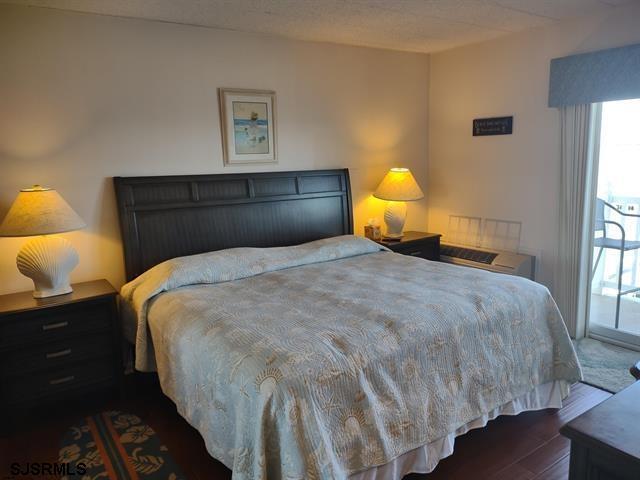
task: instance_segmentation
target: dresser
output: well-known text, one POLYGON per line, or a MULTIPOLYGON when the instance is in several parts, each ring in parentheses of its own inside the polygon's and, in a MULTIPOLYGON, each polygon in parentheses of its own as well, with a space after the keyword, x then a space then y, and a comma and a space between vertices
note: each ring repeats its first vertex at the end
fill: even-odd
POLYGON ((441 235, 430 233, 414 231, 406 231, 400 240, 391 240, 383 239, 377 242, 378 243, 385 246, 394 252, 426 259, 440 261, 440 241, 441 235))
POLYGON ((635 383, 576 418, 561 428, 560 433, 571 440, 570 465, 569 480, 640 480, 640 381, 635 383))
POLYGON ((116 291, 105 279, 74 284, 72 293, 43 299, 33 299, 31 291, 0 296, 0 415, 6 420, 11 420, 36 408, 45 410, 50 405, 68 400, 76 400, 91 393, 121 387, 122 374, 120 329, 116 305, 116 291))

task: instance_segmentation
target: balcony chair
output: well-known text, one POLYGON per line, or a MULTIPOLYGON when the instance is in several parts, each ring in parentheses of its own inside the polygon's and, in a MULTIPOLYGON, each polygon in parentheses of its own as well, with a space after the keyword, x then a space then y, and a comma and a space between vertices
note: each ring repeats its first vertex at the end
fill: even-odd
POLYGON ((622 284, 624 257, 624 253, 630 251, 640 249, 640 241, 631 240, 627 240, 624 228, 620 223, 605 219, 604 211, 606 207, 611 209, 618 214, 625 217, 633 217, 640 218, 640 214, 635 214, 625 213, 620 211, 612 205, 599 198, 596 201, 596 211, 594 229, 594 233, 601 233, 602 236, 594 238, 594 247, 600 248, 592 273, 592 280, 595 275, 602 253, 604 249, 614 249, 620 252, 616 307, 615 322, 615 329, 619 327, 620 302, 623 295, 629 294, 640 290, 640 287, 622 291, 622 284), (612 238, 607 236, 607 225, 617 226, 621 234, 621 238, 612 238))

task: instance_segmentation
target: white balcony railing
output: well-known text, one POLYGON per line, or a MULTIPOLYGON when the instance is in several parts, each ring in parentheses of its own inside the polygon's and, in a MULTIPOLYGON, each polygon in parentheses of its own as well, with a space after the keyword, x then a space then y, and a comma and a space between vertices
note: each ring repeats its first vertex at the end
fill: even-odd
MULTIPOLYGON (((598 324, 627 331, 636 334, 640 334, 640 290, 621 296, 619 323, 616 327, 616 298, 618 294, 618 283, 620 260, 620 251, 613 249, 604 249, 596 270, 593 275, 590 320, 598 324)), ((622 283, 621 292, 640 288, 640 249, 624 252, 622 283)), ((605 207, 605 219, 618 223, 624 228, 626 241, 640 241, 640 218, 621 215, 610 208, 605 207)), ((602 199, 615 207, 621 212, 633 214, 640 214, 640 197, 635 197, 611 195, 602 199)), ((606 225, 607 237, 621 239, 621 231, 613 225, 606 225)), ((600 249, 596 247, 594 253, 594 263, 600 249)))

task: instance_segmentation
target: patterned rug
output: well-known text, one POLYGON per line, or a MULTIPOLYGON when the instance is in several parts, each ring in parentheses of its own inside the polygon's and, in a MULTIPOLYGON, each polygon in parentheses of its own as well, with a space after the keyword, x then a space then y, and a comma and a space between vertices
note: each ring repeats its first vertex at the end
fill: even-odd
POLYGON ((62 447, 59 454, 59 462, 68 464, 66 470, 69 474, 62 479, 103 480, 179 480, 185 478, 154 431, 135 415, 113 411, 109 411, 85 418, 79 425, 71 427, 62 440, 62 447))
POLYGON ((583 371, 584 382, 606 390, 612 393, 616 393, 632 384, 635 380, 628 369, 640 359, 640 352, 630 350, 589 338, 584 338, 573 342, 583 371))

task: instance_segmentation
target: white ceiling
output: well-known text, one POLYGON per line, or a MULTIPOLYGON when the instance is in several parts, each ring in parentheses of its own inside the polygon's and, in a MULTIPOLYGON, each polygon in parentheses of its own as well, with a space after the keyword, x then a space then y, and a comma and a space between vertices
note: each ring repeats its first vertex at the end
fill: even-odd
POLYGON ((558 21, 606 11, 620 5, 639 0, 0 0, 2 2, 108 15, 146 19, 250 32, 264 33, 297 39, 420 52, 433 52, 493 38, 510 33, 547 25, 558 21))

